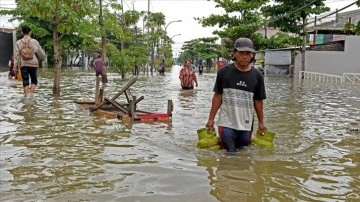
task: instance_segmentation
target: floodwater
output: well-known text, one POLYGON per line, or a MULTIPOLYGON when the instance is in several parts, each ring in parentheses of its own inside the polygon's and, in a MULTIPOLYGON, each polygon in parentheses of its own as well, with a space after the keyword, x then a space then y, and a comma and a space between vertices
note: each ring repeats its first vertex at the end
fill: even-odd
MULTIPOLYGON (((216 75, 211 73, 198 75, 199 87, 193 91, 180 91, 178 76, 179 67, 175 66, 163 76, 139 76, 138 80, 130 89, 132 95, 146 97, 138 106, 141 110, 156 112, 166 112, 168 99, 173 100, 174 106, 172 123, 139 123, 131 125, 122 124, 120 120, 113 120, 94 115, 82 109, 72 101, 80 99, 93 99, 95 89, 94 72, 78 70, 63 70, 61 85, 61 98, 56 100, 52 97, 53 73, 51 69, 39 71, 39 84, 35 96, 23 97, 20 82, 8 79, 4 68, 0 76, 0 201, 9 201, 179 201, 355 201, 360 201, 360 132, 356 131, 360 126, 360 85, 325 83, 310 81, 300 82, 296 79, 273 77, 265 78, 268 98, 265 102, 265 121, 269 130, 276 132, 274 148, 247 147, 234 155, 229 155, 222 151, 210 151, 197 148, 197 129, 204 127, 210 108, 213 86, 216 75)), ((113 97, 132 77, 123 80, 116 73, 110 73, 108 86, 105 91, 105 97, 113 97)))

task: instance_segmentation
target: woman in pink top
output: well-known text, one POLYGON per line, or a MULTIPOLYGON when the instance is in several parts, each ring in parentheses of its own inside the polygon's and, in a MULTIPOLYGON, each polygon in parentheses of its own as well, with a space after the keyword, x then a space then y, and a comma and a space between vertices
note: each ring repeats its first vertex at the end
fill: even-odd
POLYGON ((194 87, 194 81, 196 85, 197 88, 198 86, 198 84, 195 72, 191 67, 191 62, 190 60, 186 60, 184 65, 182 69, 180 70, 180 74, 179 78, 181 82, 181 85, 182 89, 193 89, 194 87))

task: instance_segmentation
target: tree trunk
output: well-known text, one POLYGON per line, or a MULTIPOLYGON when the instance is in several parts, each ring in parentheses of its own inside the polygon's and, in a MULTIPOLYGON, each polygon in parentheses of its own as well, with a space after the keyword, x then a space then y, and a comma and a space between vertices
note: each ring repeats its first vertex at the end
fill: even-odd
MULTIPOLYGON (((108 83, 107 73, 107 69, 106 65, 109 63, 105 61, 106 59, 106 42, 105 33, 103 33, 101 37, 101 41, 102 57, 103 66, 102 73, 102 83, 108 83)), ((103 16, 102 4, 102 0, 99 0, 100 8, 99 23, 102 29, 104 27, 103 16)))
POLYGON ((156 44, 152 43, 151 48, 151 69, 150 67, 151 76, 153 74, 154 62, 154 51, 155 45, 156 44))
POLYGON ((125 77, 125 71, 123 69, 121 72, 121 78, 124 79, 125 77))
POLYGON ((61 51, 59 47, 59 38, 58 29, 57 25, 53 25, 52 28, 53 32, 53 36, 54 54, 55 66, 53 90, 53 96, 58 97, 60 97, 60 86, 61 70, 62 62, 61 55, 61 51))

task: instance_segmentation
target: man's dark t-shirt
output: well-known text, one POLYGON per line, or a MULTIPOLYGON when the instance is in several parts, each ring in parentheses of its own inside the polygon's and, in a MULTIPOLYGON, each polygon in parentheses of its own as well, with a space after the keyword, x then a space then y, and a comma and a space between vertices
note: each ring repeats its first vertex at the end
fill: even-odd
POLYGON ((229 64, 220 70, 217 75, 216 82, 214 88, 214 92, 222 94, 222 103, 220 109, 218 125, 231 128, 238 130, 251 131, 253 116, 254 108, 253 104, 254 100, 262 100, 266 99, 266 95, 265 90, 264 81, 263 77, 259 71, 252 67, 249 71, 243 72, 238 70, 233 64, 229 64))

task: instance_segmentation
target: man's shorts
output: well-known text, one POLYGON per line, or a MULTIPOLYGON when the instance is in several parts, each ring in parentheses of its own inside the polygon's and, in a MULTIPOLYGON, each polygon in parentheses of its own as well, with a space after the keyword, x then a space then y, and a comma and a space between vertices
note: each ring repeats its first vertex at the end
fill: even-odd
POLYGON ((102 72, 100 71, 96 71, 96 77, 99 77, 97 76, 102 75, 102 72))
POLYGON ((185 90, 190 90, 195 88, 193 86, 189 87, 183 86, 182 89, 185 90))
POLYGON ((235 152, 237 148, 238 149, 242 148, 243 146, 247 146, 251 143, 250 142, 252 134, 251 131, 242 131, 233 129, 231 128, 218 126, 219 134, 219 135, 223 148, 227 149, 228 152, 235 152))
POLYGON ((21 74, 23 83, 23 87, 29 86, 30 84, 29 80, 29 76, 30 76, 31 82, 31 84, 37 85, 38 84, 37 75, 37 68, 35 67, 30 67, 25 66, 21 67, 21 74))

